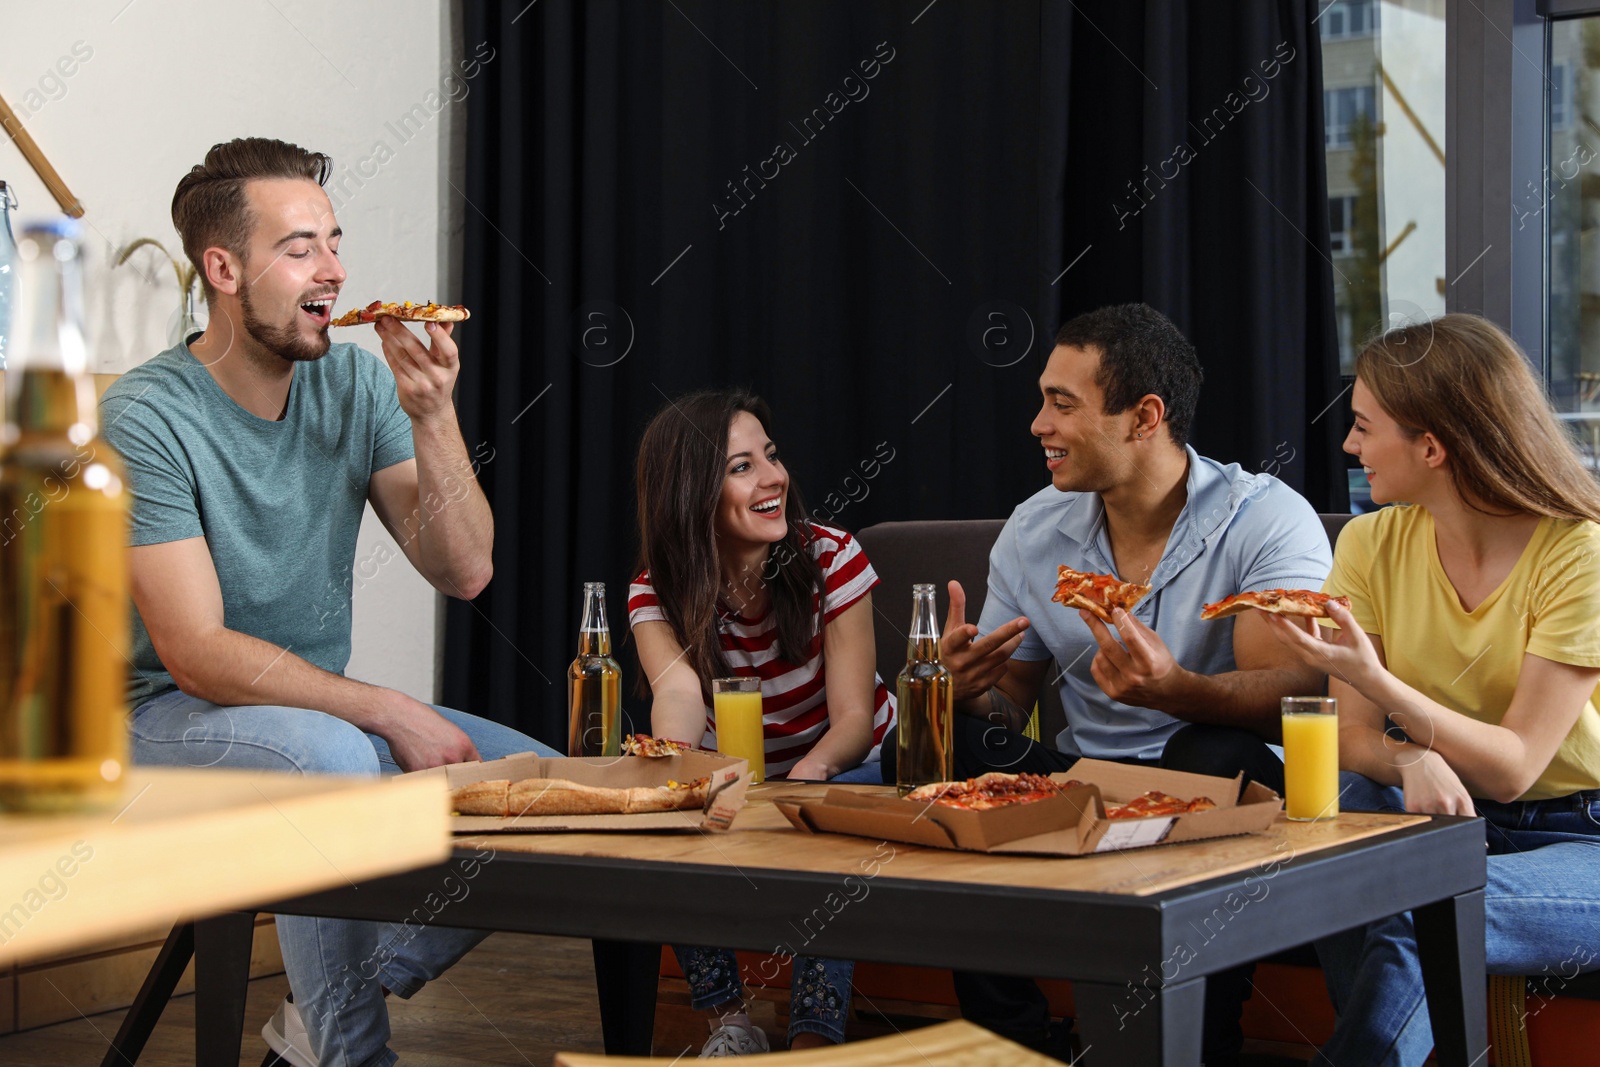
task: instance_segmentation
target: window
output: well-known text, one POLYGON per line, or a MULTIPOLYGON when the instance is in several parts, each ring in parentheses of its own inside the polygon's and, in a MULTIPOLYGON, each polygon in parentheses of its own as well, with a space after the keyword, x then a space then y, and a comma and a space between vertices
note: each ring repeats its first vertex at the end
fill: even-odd
POLYGON ((1548 231, 1545 295, 1548 311, 1545 330, 1548 384, 1555 405, 1576 432, 1588 455, 1600 455, 1600 305, 1600 251, 1591 237, 1600 221, 1600 191, 1592 177, 1600 169, 1593 132, 1575 121, 1578 101, 1587 100, 1600 70, 1591 61, 1600 55, 1600 19, 1584 18, 1551 22, 1544 89, 1549 137, 1541 189, 1533 182, 1512 199, 1517 230, 1536 234, 1542 223, 1548 231))
POLYGON ((1549 116, 1550 125, 1553 130, 1564 130, 1569 126, 1571 97, 1569 85, 1570 67, 1564 63, 1556 63, 1551 65, 1548 72, 1549 116))
POLYGON ((1349 253, 1352 249, 1350 230, 1354 218, 1356 197, 1352 196, 1335 196, 1329 198, 1329 206, 1331 249, 1334 253, 1349 253))
POLYGON ((1373 0, 1335 0, 1323 10, 1318 20, 1323 40, 1332 40, 1371 35, 1378 27, 1378 4, 1373 0))
MULTIPOLYGON (((1341 372, 1348 386, 1359 344, 1376 332, 1443 313, 1445 309, 1446 213, 1446 0, 1319 0, 1321 47, 1325 75, 1324 112, 1330 245, 1341 372)), ((1351 472, 1351 505, 1357 511, 1372 506, 1358 465, 1351 472)), ((1343 419, 1349 420, 1347 395, 1334 406, 1343 419)))
POLYGON ((1362 86, 1324 90, 1325 126, 1325 141, 1328 148, 1347 148, 1353 145, 1352 128, 1360 118, 1372 122, 1376 119, 1375 91, 1373 86, 1362 86))

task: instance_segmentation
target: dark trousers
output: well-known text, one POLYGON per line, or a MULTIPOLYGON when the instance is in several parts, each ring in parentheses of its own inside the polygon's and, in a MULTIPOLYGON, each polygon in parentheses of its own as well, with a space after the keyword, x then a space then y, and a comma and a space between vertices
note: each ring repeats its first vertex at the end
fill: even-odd
MULTIPOLYGON (((1124 760, 1120 762, 1230 778, 1241 772, 1281 794, 1284 789, 1284 765, 1259 736, 1241 729, 1189 723, 1170 738, 1159 761, 1124 760)), ((1041 1051, 1047 1048, 1050 1018, 1047 1000, 1033 978, 955 971, 954 984, 964 1017, 1016 1042, 1041 1051)), ((954 726, 954 777, 961 780, 992 771, 1047 774, 1069 770, 1077 758, 1053 750, 1022 735, 968 716, 957 714, 954 726)), ((1251 995, 1253 964, 1207 975, 1202 1059, 1210 1067, 1236 1063, 1244 1040, 1239 1019, 1243 1002, 1251 995)), ((896 737, 892 729, 881 748, 884 783, 895 782, 896 737)))

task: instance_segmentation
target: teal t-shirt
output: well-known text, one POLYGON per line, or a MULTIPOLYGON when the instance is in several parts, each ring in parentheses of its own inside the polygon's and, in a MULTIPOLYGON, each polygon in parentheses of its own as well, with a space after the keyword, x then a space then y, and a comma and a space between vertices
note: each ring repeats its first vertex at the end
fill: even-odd
MULTIPOLYGON (((296 364, 284 419, 269 422, 235 404, 185 344, 169 349, 120 377, 105 393, 100 406, 102 436, 124 458, 133 498, 130 545, 141 546, 204 536, 220 582, 226 627, 271 642, 330 672, 343 673, 351 651, 351 606, 357 537, 373 472, 414 457, 410 422, 398 402, 394 378, 380 358, 350 343, 333 344, 321 360, 296 364)), ((135 608, 133 612, 132 667, 128 696, 131 709, 175 688, 135 608)))

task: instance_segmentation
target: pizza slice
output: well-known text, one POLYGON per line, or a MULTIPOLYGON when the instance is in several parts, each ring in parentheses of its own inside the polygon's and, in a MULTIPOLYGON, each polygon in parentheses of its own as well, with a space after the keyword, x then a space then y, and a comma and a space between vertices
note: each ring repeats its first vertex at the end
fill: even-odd
POLYGON ((1111 623, 1113 610, 1117 607, 1129 610, 1150 591, 1151 586, 1123 581, 1112 575, 1076 571, 1064 565, 1059 565, 1057 588, 1052 600, 1070 608, 1081 608, 1089 611, 1103 622, 1111 623))
POLYGON ((652 737, 646 734, 631 734, 622 740, 622 755, 637 756, 648 758, 667 758, 692 751, 692 746, 682 742, 652 737))
POLYGON ((932 803, 963 810, 978 811, 1036 801, 1059 795, 1063 791, 1055 782, 1046 776, 1029 773, 1014 774, 991 772, 978 777, 961 781, 935 783, 919 787, 908 793, 906 799, 924 803, 932 803))
POLYGON ((1218 602, 1204 605, 1200 616, 1201 620, 1211 620, 1237 614, 1253 609, 1275 614, 1319 618, 1331 617, 1326 606, 1331 602, 1337 603, 1347 610, 1351 607, 1348 597, 1336 597, 1315 591, 1292 589, 1270 589, 1258 591, 1237 593, 1218 602))
POLYGON ((408 301, 399 303, 375 301, 365 307, 348 311, 329 324, 334 327, 374 323, 379 317, 390 317, 405 321, 459 322, 470 318, 470 312, 462 305, 415 304, 408 301))
POLYGON ((1208 797, 1198 797, 1191 800, 1185 800, 1157 790, 1152 790, 1119 807, 1107 807, 1107 819, 1127 819, 1188 814, 1216 808, 1217 804, 1208 797))

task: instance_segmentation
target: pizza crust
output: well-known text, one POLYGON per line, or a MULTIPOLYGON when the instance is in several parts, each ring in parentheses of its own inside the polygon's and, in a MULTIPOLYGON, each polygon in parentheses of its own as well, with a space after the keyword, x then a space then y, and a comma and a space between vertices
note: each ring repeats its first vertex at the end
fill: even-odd
POLYGON ((1313 591, 1293 590, 1264 590, 1259 592, 1234 594, 1217 603, 1204 606, 1200 617, 1204 622, 1242 613, 1248 610, 1258 610, 1273 614, 1314 618, 1331 618, 1325 604, 1330 601, 1336 602, 1348 610, 1350 603, 1348 597, 1330 597, 1326 600, 1308 599, 1303 595, 1313 591))
POLYGON ((585 786, 565 779, 527 779, 511 784, 508 807, 510 816, 535 815, 621 814, 628 811, 629 789, 585 786))
POLYGON ((471 783, 456 789, 453 794, 453 810, 461 815, 505 817, 508 813, 509 780, 501 779, 471 783))
POLYGON ((1078 592, 1074 592, 1063 601, 1064 605, 1070 608, 1079 608, 1088 611, 1106 624, 1112 624, 1112 615, 1099 602, 1078 592))

